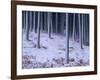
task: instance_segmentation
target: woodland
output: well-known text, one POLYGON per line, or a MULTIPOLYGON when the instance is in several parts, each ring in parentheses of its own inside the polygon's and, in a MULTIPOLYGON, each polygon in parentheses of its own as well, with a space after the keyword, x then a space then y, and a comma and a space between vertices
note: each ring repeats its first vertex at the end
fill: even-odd
POLYGON ((89 28, 89 14, 81 13, 71 13, 53 12, 49 12, 31 11, 22 11, 22 68, 25 69, 45 68, 66 67, 85 66, 87 66, 89 65, 89 54, 90 56, 89 47, 89 28))

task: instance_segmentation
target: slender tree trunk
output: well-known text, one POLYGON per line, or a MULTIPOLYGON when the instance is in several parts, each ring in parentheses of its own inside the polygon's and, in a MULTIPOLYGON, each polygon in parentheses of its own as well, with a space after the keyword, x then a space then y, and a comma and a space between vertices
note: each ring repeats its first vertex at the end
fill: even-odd
POLYGON ((25 11, 23 11, 22 14, 22 25, 23 33, 25 30, 25 23, 26 25, 25 20, 25 11))
POLYGON ((51 21, 50 17, 51 13, 48 12, 48 34, 50 39, 51 37, 51 27, 50 23, 51 21))
POLYGON ((56 34, 58 31, 58 13, 56 13, 56 34))
POLYGON ((88 43, 88 47, 89 45, 89 39, 90 41, 89 36, 90 33, 88 32, 90 32, 89 27, 89 15, 87 13, 87 26, 88 30, 87 33, 88 33, 87 37, 88 41, 87 40, 88 43))
POLYGON ((41 31, 43 31, 43 13, 41 13, 41 19, 40 17, 41 21, 40 19, 41 23, 41 31))
POLYGON ((35 26, 35 33, 39 32, 38 31, 38 12, 36 12, 37 16, 36 14, 37 24, 37 26, 35 26))
POLYGON ((35 13, 34 11, 33 22, 34 26, 33 27, 34 32, 36 32, 35 29, 36 31, 36 27, 35 23, 36 23, 35 17, 35 13))
POLYGON ((30 26, 30 31, 32 31, 32 14, 31 10, 29 15, 30 23, 29 21, 30 26))
POLYGON ((24 24, 25 30, 26 33, 26 10, 24 16, 24 20, 25 26, 24 24))
POLYGON ((40 48, 40 12, 38 12, 38 25, 37 23, 38 31, 38 38, 37 43, 37 47, 40 48))
MULTIPOLYGON (((83 36, 84 24, 84 14, 82 14, 82 29, 81 34, 82 32, 82 39, 81 37, 82 41, 81 39, 83 45, 83 36)), ((80 47, 83 48, 83 46, 80 47)))
POLYGON ((45 13, 44 17, 45 25, 44 29, 45 27, 45 31, 48 31, 47 24, 47 13, 45 13))
POLYGON ((64 14, 62 14, 61 17, 61 33, 63 36, 64 32, 64 14))
POLYGON ((73 41, 75 41, 75 12, 73 15, 73 41))
POLYGON ((85 15, 86 26, 85 29, 85 44, 87 41, 87 16, 85 15))
POLYGON ((29 40, 29 26, 30 28, 29 23, 29 12, 26 12, 26 40, 29 40))
POLYGON ((28 12, 26 10, 26 14, 25 17, 26 17, 25 21, 26 25, 25 26, 25 31, 27 35, 27 31, 28 23, 28 12))
POLYGON ((68 65, 69 61, 69 33, 68 30, 69 32, 68 27, 68 13, 66 13, 66 60, 68 65))
POLYGON ((51 19, 50 18, 51 22, 50 25, 51 23, 51 34, 53 34, 53 30, 52 19, 52 13, 50 17, 51 19))
POLYGON ((88 23, 89 25, 88 19, 88 15, 86 13, 86 44, 88 44, 89 40, 89 34, 88 31, 89 33, 88 23))
POLYGON ((85 29, 86 25, 85 14, 83 15, 84 17, 84 26, 83 30, 84 28, 83 37, 83 44, 85 41, 85 29))
POLYGON ((82 34, 81 30, 82 32, 81 27, 80 16, 80 14, 78 14, 78 18, 79 30, 79 36, 80 48, 82 49, 83 48, 82 45, 82 34))

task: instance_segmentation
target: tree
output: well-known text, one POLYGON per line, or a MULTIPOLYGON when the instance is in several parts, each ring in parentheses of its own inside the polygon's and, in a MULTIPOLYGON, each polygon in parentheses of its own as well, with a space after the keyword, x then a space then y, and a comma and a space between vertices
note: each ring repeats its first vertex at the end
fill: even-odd
POLYGON ((26 11, 26 40, 30 41, 29 40, 29 31, 30 27, 29 22, 30 21, 29 18, 29 13, 30 12, 26 11))
POLYGON ((48 31, 47 22, 47 12, 45 12, 44 15, 44 30, 47 31, 48 31))
POLYGON ((75 13, 73 13, 73 32, 72 30, 73 34, 73 41, 75 41, 75 13))
POLYGON ((50 27, 51 31, 51 35, 53 33, 53 29, 52 18, 52 14, 53 16, 52 12, 50 17, 51 19, 50 18, 51 29, 50 27))
POLYGON ((30 31, 32 31, 32 12, 31 10, 29 15, 30 23, 29 21, 30 26, 30 31))
POLYGON ((86 40, 86 45, 89 45, 89 15, 87 13, 85 17, 86 17, 86 36, 85 34, 86 39, 85 42, 86 40))
POLYGON ((60 20, 61 24, 60 30, 61 28, 61 34, 64 35, 64 25, 65 27, 64 23, 65 19, 65 14, 62 13, 61 16, 60 20))
POLYGON ((58 13, 56 13, 56 34, 58 31, 58 13))
POLYGON ((38 38, 37 43, 37 47, 40 48, 40 28, 41 30, 40 23, 40 12, 38 12, 38 25, 37 23, 38 31, 38 38))
POLYGON ((35 13, 34 11, 33 22, 34 26, 33 27, 34 32, 36 32, 35 29, 36 25, 35 24, 36 22, 35 17, 35 13))
POLYGON ((82 30, 80 17, 81 14, 78 14, 78 20, 79 32, 79 36, 80 48, 83 49, 82 44, 82 30))
POLYGON ((26 29, 25 30, 26 26, 26 18, 25 20, 26 16, 26 12, 24 10, 22 13, 22 28, 24 32, 26 29))
POLYGON ((38 12, 35 12, 36 16, 35 14, 35 20, 37 21, 35 21, 37 24, 35 24, 35 33, 37 33, 38 32, 38 12))
POLYGON ((84 23, 83 28, 83 44, 85 41, 85 27, 86 25, 85 20, 86 22, 85 18, 85 14, 82 16, 84 17, 83 20, 83 25, 84 23))
POLYGON ((50 39, 51 37, 51 24, 50 26, 51 22, 51 14, 52 13, 48 12, 48 34, 50 39))
POLYGON ((69 62, 69 35, 68 32, 69 34, 68 30, 69 32, 68 27, 68 13, 66 13, 66 60, 68 64, 69 62))
MULTIPOLYGON (((84 30, 83 32, 84 28, 84 14, 82 14, 82 22, 81 20, 82 24, 82 31, 81 29, 82 36, 81 38, 82 40, 81 39, 82 43, 83 44, 83 37, 84 33, 83 35, 84 30)), ((83 49, 83 46, 80 47, 83 49)))
POLYGON ((43 31, 43 12, 41 12, 40 21, 41 21, 40 25, 41 23, 41 31, 43 31))

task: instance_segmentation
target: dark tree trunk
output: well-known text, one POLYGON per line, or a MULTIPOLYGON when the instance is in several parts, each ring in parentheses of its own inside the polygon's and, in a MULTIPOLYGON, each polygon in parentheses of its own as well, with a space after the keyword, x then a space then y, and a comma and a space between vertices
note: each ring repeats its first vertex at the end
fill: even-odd
POLYGON ((56 34, 58 31, 58 13, 56 13, 56 34))
POLYGON ((34 14, 33 19, 33 29, 35 33, 36 31, 35 32, 36 28, 35 30, 36 27, 36 23, 35 25, 36 21, 35 16, 36 18, 35 13, 34 11, 34 13, 33 16, 34 14))
POLYGON ((30 41, 29 40, 29 32, 30 26, 29 23, 30 22, 29 18, 30 20, 29 16, 29 12, 26 12, 26 40, 30 41))
POLYGON ((73 15, 73 41, 75 41, 75 12, 73 15))
POLYGON ((50 39, 51 37, 51 24, 50 26, 51 22, 51 13, 48 12, 48 34, 50 39))
POLYGON ((78 14, 78 18, 79 30, 79 38, 80 48, 83 49, 82 44, 82 30, 81 23, 81 19, 80 18, 81 14, 78 14))
POLYGON ((69 32, 68 27, 68 12, 66 15, 66 57, 67 61, 66 59, 68 65, 69 62, 69 34, 68 30, 69 32))
POLYGON ((37 47, 40 48, 40 27, 41 29, 40 24, 40 12, 38 12, 38 25, 37 23, 38 31, 38 38, 37 43, 37 47))
MULTIPOLYGON (((82 39, 81 42, 82 40, 81 44, 83 45, 83 34, 84 30, 83 32, 84 24, 84 16, 83 15, 85 14, 82 14, 82 21, 81 19, 82 23, 82 27, 81 32, 82 34, 81 39, 82 39)), ((80 47, 83 49, 83 46, 80 47)))

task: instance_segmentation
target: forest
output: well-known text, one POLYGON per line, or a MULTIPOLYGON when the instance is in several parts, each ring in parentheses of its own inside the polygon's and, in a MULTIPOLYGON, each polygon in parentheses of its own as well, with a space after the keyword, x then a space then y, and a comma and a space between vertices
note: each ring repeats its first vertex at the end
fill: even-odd
POLYGON ((89 65, 89 14, 81 13, 71 13, 53 12, 49 12, 31 11, 22 11, 22 53, 22 67, 23 69, 36 68, 45 68, 62 67, 66 67, 81 66, 85 66, 89 65))

